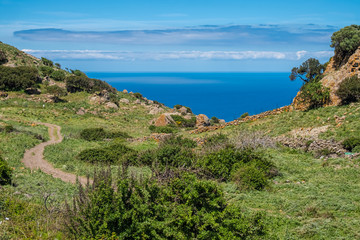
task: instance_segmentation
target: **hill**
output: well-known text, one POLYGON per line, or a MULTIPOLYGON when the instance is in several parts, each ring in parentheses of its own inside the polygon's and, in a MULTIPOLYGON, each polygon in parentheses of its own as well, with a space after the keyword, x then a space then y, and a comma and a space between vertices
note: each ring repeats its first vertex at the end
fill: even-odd
MULTIPOLYGON (((34 73, 38 78, 31 87, 37 91, 32 92, 27 88, 3 91, 0 103, 0 226, 0 238, 11 239, 108 239, 112 238, 176 239, 359 239, 360 196, 359 188, 360 116, 360 102, 345 105, 314 108, 299 112, 291 106, 240 119, 226 124, 215 119, 210 120, 205 116, 194 116, 188 108, 179 105, 171 109, 153 100, 148 100, 139 93, 119 92, 100 80, 89 78, 79 70, 66 71, 47 59, 36 59, 10 46, 0 43, 1 49, 6 55, 0 74, 19 67, 37 69, 34 73), (55 177, 60 173, 67 173, 73 180, 77 174, 82 185, 89 176, 89 185, 82 187, 55 177), (50 171, 46 167, 39 170, 27 161, 33 156, 55 168, 50 171), (58 71, 65 73, 63 79, 55 79, 52 73, 58 71), (37 150, 45 147, 43 157, 37 150)), ((330 63, 322 80, 325 86, 326 76, 335 76, 337 70, 330 71, 330 63)))

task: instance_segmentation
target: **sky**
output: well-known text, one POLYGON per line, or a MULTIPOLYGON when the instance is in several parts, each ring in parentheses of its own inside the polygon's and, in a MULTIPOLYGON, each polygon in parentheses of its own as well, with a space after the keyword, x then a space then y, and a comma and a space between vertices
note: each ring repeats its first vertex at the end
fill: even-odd
POLYGON ((304 0, 300 1, 268 0, 247 1, 239 0, 151 0, 86 1, 0 0, 0 41, 10 44, 37 57, 46 57, 68 68, 94 72, 287 72, 310 57, 318 58, 321 62, 325 62, 334 54, 330 45, 332 33, 347 25, 360 24, 360 0, 335 1, 331 0, 304 0))

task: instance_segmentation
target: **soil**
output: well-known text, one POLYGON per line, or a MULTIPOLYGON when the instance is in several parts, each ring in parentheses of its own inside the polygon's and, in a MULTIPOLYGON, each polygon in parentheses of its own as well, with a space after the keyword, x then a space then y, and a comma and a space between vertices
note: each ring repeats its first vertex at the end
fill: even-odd
MULTIPOLYGON (((45 123, 35 123, 48 127, 48 129, 50 140, 42 143, 28 150, 26 150, 22 161, 25 166, 33 170, 39 169, 45 173, 50 175, 54 177, 54 178, 58 178, 65 182, 69 182, 75 185, 77 178, 80 184, 81 183, 84 187, 88 181, 86 177, 80 176, 76 176, 75 174, 69 173, 53 167, 53 165, 44 159, 44 155, 43 154, 45 147, 53 144, 57 144, 63 141, 63 137, 61 134, 61 127, 53 124, 45 123)), ((93 181, 89 180, 91 184, 91 182, 93 181)))

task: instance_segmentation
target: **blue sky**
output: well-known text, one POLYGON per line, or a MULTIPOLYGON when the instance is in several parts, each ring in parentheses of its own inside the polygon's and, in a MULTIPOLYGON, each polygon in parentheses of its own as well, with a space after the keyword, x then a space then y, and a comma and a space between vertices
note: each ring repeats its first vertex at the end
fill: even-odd
POLYGON ((139 0, 125 1, 82 1, 0 0, 0 41, 13 45, 38 57, 44 56, 73 69, 77 68, 87 71, 136 72, 205 72, 209 71, 252 72, 267 72, 288 71, 293 67, 310 57, 315 57, 324 62, 328 60, 333 50, 329 47, 331 34, 344 26, 359 23, 360 0, 337 1, 325 0, 282 1, 278 0, 268 1, 262 0, 254 1, 228 0, 216 1, 212 0, 152 1, 139 0))

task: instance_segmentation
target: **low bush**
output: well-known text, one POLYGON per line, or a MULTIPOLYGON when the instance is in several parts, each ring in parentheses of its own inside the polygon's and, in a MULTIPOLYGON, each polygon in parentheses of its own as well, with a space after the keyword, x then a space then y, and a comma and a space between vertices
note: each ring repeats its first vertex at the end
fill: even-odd
POLYGON ((136 93, 133 94, 134 97, 138 99, 143 99, 143 97, 141 93, 136 92, 136 93))
POLYGON ((329 102, 330 98, 330 94, 329 89, 323 86, 319 79, 313 79, 315 80, 305 83, 301 88, 300 97, 302 100, 304 104, 308 104, 310 110, 311 109, 318 108, 323 106, 324 105, 329 102))
POLYGON ((10 67, 0 66, 0 90, 7 91, 19 91, 24 90, 27 88, 36 88, 37 84, 41 82, 41 80, 38 74, 38 70, 36 68, 28 67, 10 67))
POLYGON ((195 127, 196 123, 196 117, 192 117, 191 119, 186 119, 183 117, 179 115, 171 115, 171 116, 175 122, 176 122, 177 126, 182 127, 195 127))
POLYGON ((9 61, 8 60, 4 51, 0 50, 0 65, 5 63, 9 61))
POLYGON ((223 192, 215 182, 197 179, 194 175, 186 174, 172 179, 168 182, 161 184, 154 180, 145 179, 139 180, 132 178, 124 177, 118 181, 116 191, 112 187, 111 176, 109 172, 99 173, 95 178, 93 185, 85 189, 80 187, 78 193, 74 198, 74 206, 67 205, 64 215, 66 219, 66 226, 68 231, 74 238, 89 239, 220 239, 245 239, 266 238, 267 231, 261 214, 251 215, 246 215, 236 206, 226 204, 223 192))
POLYGON ((116 92, 116 90, 106 82, 96 79, 91 79, 86 76, 82 75, 78 76, 74 75, 76 76, 70 76, 66 77, 66 85, 67 91, 72 93, 79 92, 83 92, 93 93, 99 91, 106 90, 110 92, 116 92))
POLYGON ((219 123, 219 119, 217 117, 213 116, 210 120, 212 124, 216 124, 219 123))
POLYGON ((347 104, 352 102, 356 102, 360 100, 360 78, 356 75, 353 76, 348 78, 347 78, 343 81, 340 84, 338 89, 336 93, 339 98, 341 99, 342 103, 343 104, 347 104))
POLYGON ((242 119, 250 115, 248 114, 250 113, 246 112, 242 114, 238 119, 242 119))
POLYGON ((80 132, 80 137, 85 140, 90 141, 98 141, 106 139, 108 139, 123 138, 123 139, 127 138, 131 138, 131 136, 124 132, 118 131, 114 132, 110 132, 106 131, 102 128, 88 128, 90 129, 85 129, 80 132))
POLYGON ((0 132, 2 132, 9 133, 14 131, 16 129, 11 125, 6 125, 2 127, 0 127, 0 132))
POLYGON ((345 139, 343 143, 343 147, 347 150, 351 152, 354 149, 358 147, 360 147, 360 138, 358 137, 351 137, 346 139, 345 139))
POLYGON ((56 81, 64 81, 66 76, 64 72, 60 70, 56 70, 58 71, 53 71, 55 72, 51 73, 50 78, 51 78, 56 81))
POLYGON ((42 76, 45 77, 47 76, 48 78, 54 71, 55 70, 51 67, 47 66, 41 66, 39 69, 41 73, 42 76))
POLYGON ((12 183, 11 182, 12 175, 12 171, 11 169, 8 165, 6 161, 0 156, 0 185, 4 185, 12 183))
POLYGON ((149 129, 152 133, 175 133, 176 131, 177 130, 173 127, 169 126, 159 126, 151 125, 150 124, 149 129))
POLYGON ((101 148, 88 149, 84 150, 77 155, 77 158, 80 160, 92 163, 114 163, 124 158, 124 155, 135 151, 135 150, 129 148, 122 144, 115 144, 110 146, 101 148))
POLYGON ((240 190, 261 190, 268 186, 268 179, 263 169, 255 165, 257 164, 243 164, 245 165, 240 165, 231 175, 231 179, 237 186, 240 190))
POLYGON ((42 56, 41 61, 45 66, 47 66, 52 67, 53 65, 53 61, 50 60, 43 57, 42 56))

